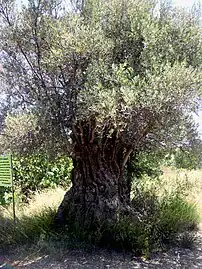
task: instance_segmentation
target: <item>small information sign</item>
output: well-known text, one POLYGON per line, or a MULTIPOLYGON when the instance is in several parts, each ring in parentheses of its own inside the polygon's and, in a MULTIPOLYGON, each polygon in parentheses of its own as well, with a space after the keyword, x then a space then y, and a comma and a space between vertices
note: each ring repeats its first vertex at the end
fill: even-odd
POLYGON ((7 187, 12 187, 12 171, 11 156, 9 155, 4 155, 0 156, 0 186, 7 187))
POLYGON ((0 158, 0 187, 12 187, 13 206, 13 212, 14 224, 16 219, 15 212, 15 205, 14 192, 13 175, 12 157, 11 153, 6 155, 1 155, 0 158))

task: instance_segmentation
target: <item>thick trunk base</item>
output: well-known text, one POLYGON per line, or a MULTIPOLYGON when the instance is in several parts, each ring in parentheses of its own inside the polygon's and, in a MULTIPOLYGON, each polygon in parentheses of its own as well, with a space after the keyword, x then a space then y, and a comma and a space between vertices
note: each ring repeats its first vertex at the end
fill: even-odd
POLYGON ((136 215, 130 204, 130 184, 128 184, 127 180, 117 167, 115 163, 110 162, 106 163, 100 158, 92 158, 89 156, 84 160, 74 161, 74 167, 72 175, 72 187, 66 194, 58 210, 55 221, 58 228, 62 228, 66 226, 68 229, 74 226, 78 226, 87 231, 100 228, 103 224, 110 223, 108 224, 117 223, 124 216, 136 217, 136 215))
POLYGON ((57 212, 56 221, 57 228, 61 231, 61 228, 74 238, 104 247, 121 248, 125 248, 132 249, 128 240, 117 239, 122 237, 122 231, 126 237, 131 233, 127 231, 137 223, 139 223, 139 218, 137 213, 131 205, 122 202, 116 196, 112 199, 99 195, 99 199, 94 199, 92 194, 85 195, 74 188, 71 188, 65 195, 64 199, 57 212), (85 200, 85 204, 80 202, 86 197, 90 198, 89 200, 85 200), (126 229, 126 235, 124 230, 121 229, 126 229))

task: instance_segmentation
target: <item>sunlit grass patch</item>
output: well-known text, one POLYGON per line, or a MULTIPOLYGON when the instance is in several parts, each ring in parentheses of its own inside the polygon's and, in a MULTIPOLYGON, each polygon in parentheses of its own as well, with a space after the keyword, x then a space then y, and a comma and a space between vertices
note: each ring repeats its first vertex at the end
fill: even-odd
POLYGON ((1 207, 0 210, 0 247, 2 248, 6 248, 9 246, 37 241, 41 236, 46 235, 51 233, 51 228, 53 228, 56 211, 64 195, 64 190, 57 188, 59 189, 51 190, 45 193, 37 194, 31 202, 27 205, 22 205, 16 208, 16 222, 13 221, 12 207, 6 208, 1 207))
MULTIPOLYGON (((134 208, 140 215, 140 221, 135 221, 129 218, 123 218, 112 226, 104 226, 94 232, 93 237, 97 232, 98 245, 125 248, 147 255, 153 249, 161 248, 164 243, 177 241, 180 235, 187 246, 193 240, 182 235, 186 234, 190 234, 196 227, 200 220, 192 192, 196 195, 196 185, 199 181, 200 173, 198 173, 196 178, 194 172, 184 176, 184 171, 168 171, 159 179, 151 179, 145 176, 133 189, 133 199, 132 203, 134 208)), ((58 207, 63 198, 65 191, 60 188, 36 194, 29 204, 18 206, 16 212, 17 217, 16 224, 13 223, 12 214, 12 205, 8 208, 0 207, 0 247, 6 249, 11 246, 19 247, 25 244, 30 244, 33 251, 41 251, 49 255, 53 255, 58 259, 62 257, 66 248, 77 242, 81 243, 81 241, 76 241, 76 234, 71 242, 71 233, 67 234, 69 230, 64 233, 55 233, 54 228, 54 218, 58 207)), ((91 236, 89 231, 88 238, 91 236)))
POLYGON ((202 170, 193 170, 189 171, 184 169, 177 170, 177 169, 164 168, 164 172, 161 178, 161 185, 160 190, 161 188, 161 191, 163 186, 163 189, 170 190, 177 187, 178 188, 178 192, 183 193, 186 197, 187 201, 189 201, 195 203, 199 214, 200 215, 200 219, 202 222, 202 170))

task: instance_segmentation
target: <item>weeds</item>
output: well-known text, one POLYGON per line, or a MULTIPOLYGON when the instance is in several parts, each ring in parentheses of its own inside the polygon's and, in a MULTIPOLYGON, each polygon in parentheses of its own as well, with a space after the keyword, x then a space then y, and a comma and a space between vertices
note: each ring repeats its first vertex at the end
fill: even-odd
POLYGON ((53 230, 53 222, 59 202, 62 198, 64 193, 60 188, 56 190, 47 192, 40 195, 36 195, 35 199, 29 204, 17 210, 17 216, 16 223, 13 222, 12 216, 12 212, 10 208, 6 209, 2 207, 0 209, 0 249, 6 249, 10 246, 31 243, 35 243, 39 241, 41 237, 48 237, 52 234, 53 230))
POLYGON ((74 238, 69 227, 64 233, 56 234, 53 229, 53 221, 58 206, 64 195, 64 191, 59 189, 36 195, 34 200, 27 206, 17 210, 17 220, 14 226, 11 211, 1 208, 0 223, 0 249, 7 249, 12 246, 18 246, 24 244, 31 244, 33 251, 39 251, 53 256, 57 259, 61 259, 65 251, 68 247, 83 246, 81 242, 79 244, 78 238, 87 239, 88 243, 92 243, 92 238, 96 238, 95 243, 102 246, 123 249, 133 250, 138 254, 148 256, 153 249, 159 249, 170 243, 175 243, 181 246, 188 247, 192 247, 195 239, 193 232, 200 220, 195 203, 189 201, 186 196, 188 191, 190 192, 190 185, 186 178, 178 181, 167 179, 167 185, 165 177, 160 181, 151 181, 147 178, 134 190, 132 204, 135 211, 141 216, 139 220, 130 219, 130 217, 119 218, 121 219, 112 225, 104 224, 95 231, 83 231, 79 225, 74 227, 74 238))

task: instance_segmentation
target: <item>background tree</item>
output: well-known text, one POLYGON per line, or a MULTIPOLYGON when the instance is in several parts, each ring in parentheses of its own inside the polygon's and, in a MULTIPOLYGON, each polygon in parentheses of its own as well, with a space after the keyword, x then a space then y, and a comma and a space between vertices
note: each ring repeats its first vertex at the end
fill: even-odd
MULTIPOLYGON (((55 154, 63 152, 73 158, 72 187, 67 193, 58 211, 57 218, 59 224, 76 222, 87 229, 97 228, 105 221, 118 221, 121 216, 130 216, 134 218, 136 214, 131 206, 130 191, 131 185, 125 173, 126 164, 133 151, 137 152, 169 147, 178 147, 191 142, 193 132, 190 136, 190 125, 193 121, 191 113, 198 110, 201 96, 201 68, 202 58, 200 12, 196 9, 191 12, 173 8, 166 4, 153 1, 115 0, 106 1, 96 0, 86 0, 74 10, 65 11, 62 1, 28 0, 28 6, 17 12, 12 1, 0 0, 1 26, 1 60, 3 67, 2 75, 8 86, 8 94, 12 96, 12 102, 22 107, 36 117, 36 127, 31 136, 32 148, 43 149, 55 154)), ((27 144, 25 140, 23 146, 27 144)))
POLYGON ((167 155, 164 162, 165 165, 173 167, 180 169, 185 169, 190 170, 197 169, 201 169, 202 165, 202 158, 201 154, 202 150, 201 140, 197 140, 194 146, 192 147, 191 147, 185 148, 187 147, 182 148, 178 148, 168 154, 167 155))

